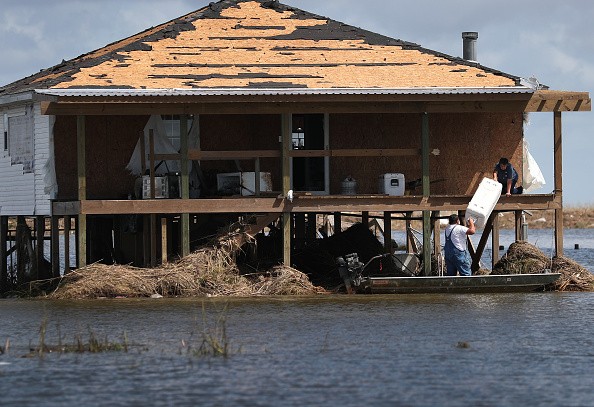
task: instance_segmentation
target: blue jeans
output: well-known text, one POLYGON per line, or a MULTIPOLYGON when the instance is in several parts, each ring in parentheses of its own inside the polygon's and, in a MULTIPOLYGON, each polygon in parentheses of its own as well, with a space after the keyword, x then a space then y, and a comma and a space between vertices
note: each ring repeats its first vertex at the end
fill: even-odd
POLYGON ((461 276, 471 276, 470 259, 469 255, 468 250, 462 251, 454 247, 450 250, 446 251, 445 255, 447 274, 447 276, 455 276, 457 271, 459 272, 461 276))

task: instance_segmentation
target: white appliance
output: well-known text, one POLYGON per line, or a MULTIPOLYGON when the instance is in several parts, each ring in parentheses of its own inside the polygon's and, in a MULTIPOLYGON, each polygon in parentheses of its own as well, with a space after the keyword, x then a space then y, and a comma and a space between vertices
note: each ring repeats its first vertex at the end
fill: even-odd
MULTIPOLYGON (((255 183, 256 177, 256 172, 236 172, 234 173, 223 173, 217 174, 217 189, 220 194, 225 195, 233 195, 250 196, 255 195, 256 187, 255 183)), ((271 192, 272 190, 271 174, 268 172, 260 172, 260 192, 271 192)))
POLYGON ((483 228, 497 203, 501 195, 502 187, 500 183, 492 179, 484 177, 467 207, 465 214, 466 218, 472 218, 477 228, 483 228))
MULTIPOLYGON (((155 199, 169 198, 169 188, 168 177, 164 176, 160 177, 155 177, 155 199)), ((151 199, 150 184, 150 175, 146 175, 142 177, 142 199, 151 199)))
POLYGON ((378 179, 378 188, 380 194, 386 194, 392 196, 400 196, 404 195, 405 189, 405 179, 404 174, 398 173, 387 173, 385 174, 381 174, 378 179))

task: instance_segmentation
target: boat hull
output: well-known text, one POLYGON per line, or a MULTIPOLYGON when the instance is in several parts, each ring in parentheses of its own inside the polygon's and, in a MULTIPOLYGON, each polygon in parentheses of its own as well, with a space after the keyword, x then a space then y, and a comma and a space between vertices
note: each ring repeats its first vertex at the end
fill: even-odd
POLYGON ((545 274, 519 274, 497 275, 458 276, 426 277, 370 277, 363 280, 357 289, 357 293, 378 294, 403 293, 480 293, 503 292, 522 292, 541 291, 560 277, 560 273, 547 273, 545 274))

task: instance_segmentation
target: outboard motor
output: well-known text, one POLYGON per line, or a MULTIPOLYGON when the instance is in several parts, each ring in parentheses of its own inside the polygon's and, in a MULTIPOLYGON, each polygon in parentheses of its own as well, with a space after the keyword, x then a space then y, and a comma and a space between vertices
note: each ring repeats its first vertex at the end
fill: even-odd
POLYGON ((345 255, 344 258, 340 256, 336 258, 336 262, 339 273, 345 284, 346 289, 348 294, 352 294, 353 290, 352 286, 358 287, 362 280, 362 270, 364 265, 359 261, 357 253, 350 253, 352 254, 345 255))

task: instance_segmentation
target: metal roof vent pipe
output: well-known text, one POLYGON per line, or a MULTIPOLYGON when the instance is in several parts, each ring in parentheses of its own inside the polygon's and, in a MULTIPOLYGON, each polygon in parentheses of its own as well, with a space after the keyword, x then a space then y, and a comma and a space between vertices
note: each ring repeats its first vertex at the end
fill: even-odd
POLYGON ((473 62, 477 62, 476 48, 476 44, 478 37, 478 32, 462 32, 463 44, 463 59, 473 62))

